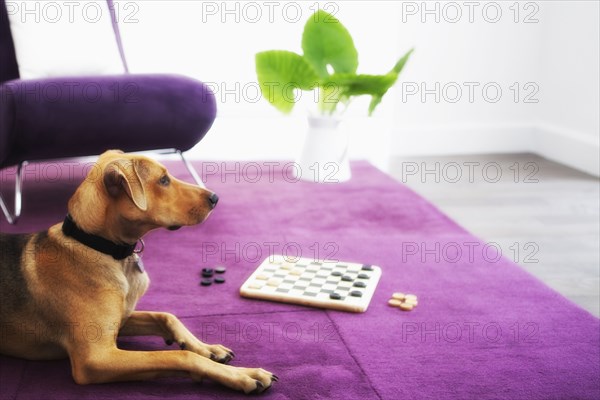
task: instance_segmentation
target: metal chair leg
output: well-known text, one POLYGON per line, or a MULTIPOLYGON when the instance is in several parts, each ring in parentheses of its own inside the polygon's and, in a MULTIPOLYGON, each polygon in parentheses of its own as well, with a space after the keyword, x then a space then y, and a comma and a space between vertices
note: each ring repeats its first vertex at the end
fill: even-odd
POLYGON ((189 172, 192 176, 197 184, 202 188, 206 188, 206 186, 190 161, 185 158, 183 154, 180 150, 176 150, 176 153, 178 153, 189 172))
POLYGON ((20 216, 21 212, 22 204, 22 190, 23 178, 22 173, 23 169, 27 164, 27 160, 18 164, 16 173, 15 182, 14 205, 14 215, 9 211, 7 206, 0 192, 0 206, 5 216, 9 223, 14 225, 17 221, 20 216))

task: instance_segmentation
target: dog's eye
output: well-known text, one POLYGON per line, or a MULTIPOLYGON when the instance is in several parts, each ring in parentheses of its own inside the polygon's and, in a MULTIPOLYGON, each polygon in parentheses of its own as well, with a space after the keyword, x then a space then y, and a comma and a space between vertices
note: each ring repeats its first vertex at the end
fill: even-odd
POLYGON ((170 183, 170 179, 166 174, 159 179, 159 184, 163 186, 168 186, 170 183))

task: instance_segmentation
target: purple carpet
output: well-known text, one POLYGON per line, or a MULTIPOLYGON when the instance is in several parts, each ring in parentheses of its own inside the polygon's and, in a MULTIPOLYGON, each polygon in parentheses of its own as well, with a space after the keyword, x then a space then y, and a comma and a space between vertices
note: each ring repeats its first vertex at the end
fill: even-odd
MULTIPOLYGON (((282 166, 259 164, 204 164, 206 184, 220 195, 220 204, 204 225, 174 232, 156 231, 147 236, 144 261, 153 283, 137 309, 169 311, 177 315, 201 340, 225 344, 237 353, 234 365, 264 367, 282 378, 264 397, 278 399, 600 399, 600 321, 538 281, 506 258, 498 258, 497 248, 478 240, 422 198, 366 163, 353 163, 353 178, 349 183, 320 185, 294 181, 282 166), (242 283, 270 252, 368 263, 382 266, 383 275, 367 313, 353 314, 245 299, 237 294, 242 283), (199 287, 199 272, 203 267, 226 265, 226 284, 199 287), (396 291, 418 294, 419 306, 410 313, 387 306, 388 298, 396 291)), ((0 399, 150 399, 245 398, 210 382, 196 384, 184 379, 167 379, 151 382, 77 386, 72 380, 68 361, 32 362, 0 357, 0 399)), ((79 182, 79 166, 33 164, 25 182, 24 216, 16 228, 0 222, 2 233, 40 230, 63 219, 67 200, 79 182)), ((128 349, 164 349, 161 339, 127 337, 119 346, 128 349)), ((181 163, 170 164, 172 174, 190 180, 181 163)), ((2 192, 9 192, 10 171, 4 171, 2 192)))

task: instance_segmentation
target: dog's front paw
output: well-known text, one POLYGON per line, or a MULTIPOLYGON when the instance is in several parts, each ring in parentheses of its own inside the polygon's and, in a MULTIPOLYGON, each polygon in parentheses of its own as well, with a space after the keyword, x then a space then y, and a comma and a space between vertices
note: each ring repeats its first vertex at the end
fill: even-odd
POLYGON ((264 392, 273 386, 273 382, 276 382, 280 379, 275 375, 263 369, 257 368, 236 368, 236 384, 233 388, 240 390, 247 394, 259 394, 264 392))
POLYGON ((206 347, 210 353, 209 358, 214 361, 225 364, 235 358, 235 353, 231 350, 221 345, 206 345, 206 347))
POLYGON ((193 380, 197 382, 202 382, 204 377, 208 377, 234 390, 241 391, 247 394, 259 394, 269 389, 273 384, 279 380, 277 376, 263 369, 255 368, 241 368, 224 365, 219 365, 214 368, 212 373, 203 372, 197 373, 192 372, 190 375, 193 380))
MULTIPOLYGON (((212 360, 213 361, 225 364, 235 358, 235 353, 226 347, 221 345, 209 345, 196 340, 192 340, 189 342, 181 341, 177 342, 181 350, 187 350, 212 360)), ((174 340, 165 340, 165 343, 170 346, 174 344, 174 340)))

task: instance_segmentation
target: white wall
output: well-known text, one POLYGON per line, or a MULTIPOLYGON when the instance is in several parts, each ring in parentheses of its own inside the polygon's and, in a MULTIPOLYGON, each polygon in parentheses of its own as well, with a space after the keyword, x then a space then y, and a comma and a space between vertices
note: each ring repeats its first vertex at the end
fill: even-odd
POLYGON ((454 13, 444 20, 442 4, 440 21, 436 22, 433 15, 423 15, 421 7, 418 14, 407 19, 409 24, 399 28, 410 30, 418 47, 424 51, 417 53, 405 76, 409 83, 396 87, 396 103, 397 115, 393 139, 396 154, 442 154, 512 152, 534 152, 593 174, 599 175, 599 67, 599 2, 586 1, 518 2, 518 15, 514 2, 499 2, 503 17, 496 23, 490 6, 488 19, 483 11, 484 3, 473 15, 473 24, 464 16, 459 22, 451 23, 454 13), (440 83, 440 100, 438 104, 432 93, 423 97, 405 92, 411 82, 434 90, 436 81, 440 83), (464 97, 454 103, 453 81, 463 88, 464 97), (462 82, 477 82, 472 102, 467 97, 468 87, 462 82), (495 86, 502 88, 502 95, 496 103, 493 97, 495 86), (490 99, 481 90, 486 84, 490 85, 490 99), (448 91, 444 97, 444 84, 448 91))
POLYGON ((599 98, 600 76, 599 72, 600 50, 600 27, 599 23, 600 3, 595 1, 573 2, 567 4, 551 2, 545 5, 545 17, 550 22, 543 25, 543 34, 540 72, 540 79, 546 92, 542 113, 539 117, 542 123, 573 130, 592 138, 597 138, 600 127, 600 103, 599 98))
MULTIPOLYGON (((384 168, 391 154, 417 154, 534 151, 590 172, 598 174, 598 74, 598 1, 582 1, 493 2, 424 2, 362 1, 320 2, 321 7, 332 9, 353 34, 360 57, 359 73, 386 73, 400 55, 413 46, 417 49, 397 85, 387 96, 373 118, 366 119, 367 99, 356 101, 347 112, 342 128, 352 133, 352 157, 370 159, 384 168), (438 83, 439 102, 432 92, 421 98, 422 89, 435 90, 438 83), (495 88, 500 88, 502 93, 497 102, 495 88), (457 87, 463 92, 457 101, 457 87), (420 93, 411 94, 416 87, 420 93)), ((315 2, 261 2, 137 1, 135 11, 127 0, 119 0, 122 34, 132 72, 175 72, 198 78, 214 86, 219 103, 219 116, 212 131, 192 152, 195 157, 215 159, 291 159, 296 155, 306 128, 305 115, 314 105, 310 94, 304 93, 302 102, 290 117, 284 117, 258 96, 254 66, 254 53, 268 49, 287 49, 300 52, 300 38, 304 22, 315 8, 315 2)))
POLYGON ((540 71, 540 84, 544 89, 542 108, 537 116, 535 139, 540 152, 548 157, 598 175, 598 161, 600 150, 599 140, 600 124, 600 74, 599 70, 600 54, 600 29, 599 25, 600 3, 595 1, 587 2, 578 1, 567 4, 551 2, 546 5, 544 17, 549 21, 544 25, 540 71))

